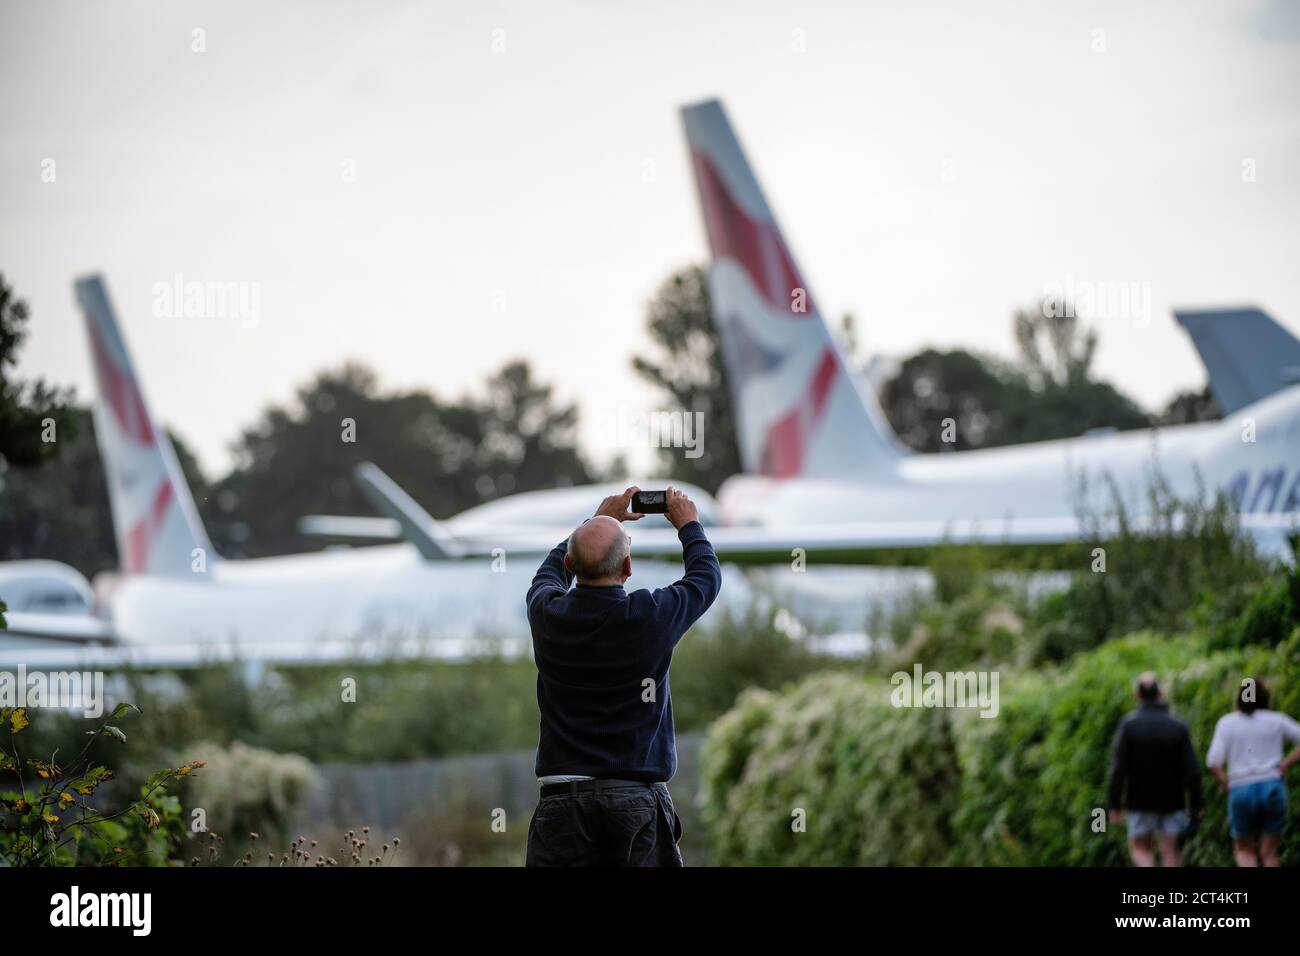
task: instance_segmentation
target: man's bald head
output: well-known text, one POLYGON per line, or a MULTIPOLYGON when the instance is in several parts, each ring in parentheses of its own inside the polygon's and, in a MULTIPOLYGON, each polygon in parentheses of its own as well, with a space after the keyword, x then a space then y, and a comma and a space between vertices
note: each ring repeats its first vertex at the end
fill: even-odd
POLYGON ((581 524, 569 537, 566 559, 580 582, 600 581, 621 578, 624 562, 630 554, 630 542, 619 521, 605 515, 598 515, 581 524))
POLYGON ((1161 692, 1156 673, 1148 671, 1140 674, 1136 682, 1136 692, 1139 699, 1145 702, 1154 702, 1160 699, 1161 692))

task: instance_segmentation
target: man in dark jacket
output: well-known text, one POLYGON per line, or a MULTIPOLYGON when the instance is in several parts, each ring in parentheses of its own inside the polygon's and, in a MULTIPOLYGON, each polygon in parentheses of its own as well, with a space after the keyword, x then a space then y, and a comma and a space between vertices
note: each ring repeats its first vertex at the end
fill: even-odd
POLYGON ((1155 866, 1153 839, 1157 838, 1163 866, 1181 866, 1179 839, 1204 812, 1200 768, 1186 723, 1170 713, 1154 673, 1146 672, 1139 677, 1135 688, 1140 707, 1123 717, 1114 737, 1113 755, 1108 794, 1111 822, 1127 821, 1130 854, 1135 866, 1155 866))
POLYGON ((620 865, 681 866, 681 829, 666 784, 676 770, 675 736, 668 673, 674 646, 717 597, 721 584, 721 567, 698 519, 697 508, 683 492, 668 488, 666 517, 678 531, 685 562, 685 576, 666 589, 625 591, 623 585, 632 574, 631 543, 621 523, 643 517, 628 510, 635 486, 605 500, 596 513, 546 556, 526 596, 536 664, 540 729, 536 768, 542 795, 529 827, 527 861, 530 866, 620 865))

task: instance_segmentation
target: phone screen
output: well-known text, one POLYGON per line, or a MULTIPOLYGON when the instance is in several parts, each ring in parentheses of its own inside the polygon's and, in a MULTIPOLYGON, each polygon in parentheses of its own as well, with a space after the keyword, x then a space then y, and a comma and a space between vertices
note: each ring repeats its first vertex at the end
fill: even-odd
POLYGON ((647 514, 658 513, 666 513, 666 491, 641 491, 633 494, 630 510, 635 513, 643 513, 647 514))

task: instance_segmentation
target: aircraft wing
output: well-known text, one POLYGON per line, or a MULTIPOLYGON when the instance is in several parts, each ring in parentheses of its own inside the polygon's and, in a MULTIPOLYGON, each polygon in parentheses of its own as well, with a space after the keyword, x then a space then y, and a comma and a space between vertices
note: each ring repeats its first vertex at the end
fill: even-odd
MULTIPOLYGON (((907 552, 914 552, 919 560, 932 548, 965 546, 1030 550, 1102 540, 1118 529, 1105 525, 1084 527, 1076 517, 1009 519, 991 522, 938 520, 770 526, 706 526, 707 534, 721 560, 743 564, 776 564, 790 561, 801 554, 809 560, 844 564, 909 563, 907 552)), ((503 528, 484 526, 456 530, 465 557, 487 556, 499 549, 509 554, 544 554, 567 537, 572 529, 503 528)), ((676 531, 654 515, 629 525, 633 557, 676 559, 682 552, 676 531)), ((1241 527, 1266 543, 1270 550, 1300 529, 1300 512, 1240 515, 1241 527)), ((1159 526, 1136 516, 1129 521, 1130 529, 1139 534, 1159 526)))
POLYGON ((391 518, 362 516, 307 515, 300 518, 298 525, 299 531, 306 535, 343 539, 388 540, 402 539, 402 528, 399 522, 391 518))
POLYGON ((37 644, 54 643, 72 645, 113 644, 117 642, 117 637, 110 622, 96 616, 84 614, 43 613, 6 611, 7 628, 0 631, 0 647, 27 646, 37 644))

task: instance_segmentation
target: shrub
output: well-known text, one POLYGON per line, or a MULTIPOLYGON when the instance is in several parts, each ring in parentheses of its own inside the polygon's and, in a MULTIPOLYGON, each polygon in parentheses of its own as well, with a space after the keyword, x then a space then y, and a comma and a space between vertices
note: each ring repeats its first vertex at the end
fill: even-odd
POLYGON ((1300 627, 1300 568, 1291 568, 1286 573, 1267 580, 1251 594, 1242 613, 1213 627, 1212 647, 1220 648, 1239 648, 1257 644, 1271 646, 1280 643, 1300 627))
POLYGON ((954 747, 941 711, 892 709, 887 684, 842 674, 812 677, 784 694, 750 691, 710 734, 702 754, 703 808, 719 863, 746 865, 835 864, 908 865, 942 862, 950 842, 949 825, 960 783, 954 747))
POLYGON ((30 713, 25 707, 0 707, 0 725, 7 734, 7 746, 0 749, 0 772, 13 775, 18 789, 0 792, 0 866, 157 866, 178 864, 185 834, 179 798, 168 793, 168 787, 204 766, 201 760, 151 773, 134 800, 114 801, 104 795, 114 777, 113 771, 92 756, 92 743, 105 738, 123 746, 128 738, 115 722, 140 710, 130 703, 121 703, 95 728, 84 733, 90 738, 75 756, 56 762, 57 752, 47 759, 21 758, 17 740, 31 724, 30 713))
POLYGON ((1066 592, 1043 603, 1035 617, 1035 629, 1041 632, 1041 658, 1058 662, 1112 638, 1144 630, 1178 633, 1201 623, 1207 608, 1224 621, 1238 616, 1260 582, 1271 575, 1274 564, 1259 554, 1251 537, 1241 531, 1234 504, 1222 494, 1209 501, 1205 494, 1179 499, 1158 472, 1148 484, 1144 527, 1137 528, 1120 489, 1109 478, 1110 506, 1105 512, 1081 510, 1080 519, 1085 539, 1105 549, 1105 573, 1094 572, 1091 566, 1077 570, 1066 592))
POLYGON ((186 788, 185 803, 191 813, 201 810, 206 830, 232 836, 255 833, 269 836, 268 844, 282 841, 303 801, 319 781, 313 765, 303 757, 276 753, 251 747, 236 741, 227 748, 208 743, 191 746, 188 750, 197 754, 207 767, 205 774, 191 778, 186 788))
POLYGON ((778 689, 818 671, 848 665, 832 657, 810 651, 805 644, 778 625, 779 609, 751 607, 746 613, 723 612, 707 627, 696 627, 679 643, 674 653, 670 677, 677 731, 684 732, 702 729, 733 706, 742 692, 749 688, 778 689))
MULTIPOLYGON (((890 707, 886 684, 845 675, 815 676, 781 694, 749 693, 713 727, 705 744, 701 801, 712 830, 716 859, 723 864, 810 864, 1117 865, 1127 861, 1123 826, 1094 833, 1097 810, 1105 811, 1111 740, 1119 720, 1132 706, 1132 681, 1143 670, 1157 671, 1174 710, 1188 722, 1202 766, 1216 720, 1231 709, 1241 677, 1258 673, 1270 678, 1278 711, 1300 714, 1300 632, 1278 645, 1211 651, 1204 638, 1138 634, 1079 656, 1066 669, 1002 673, 999 716, 983 720, 972 711, 901 709, 890 707), (790 815, 794 807, 807 808, 807 833, 792 833, 790 815)), ((1206 773, 1206 819, 1185 850, 1189 862, 1204 865, 1231 864, 1224 795, 1206 773)), ((1283 862, 1300 863, 1300 781, 1290 777, 1290 820, 1283 846, 1283 862)))
POLYGON ((929 669, 1011 666, 1025 663, 1033 653, 1034 643, 1025 636, 1026 598, 1012 588, 987 579, 970 591, 947 601, 920 594, 902 603, 882 629, 873 632, 878 636, 867 658, 868 667, 874 673, 885 675, 910 668, 914 662, 921 662, 929 669))

